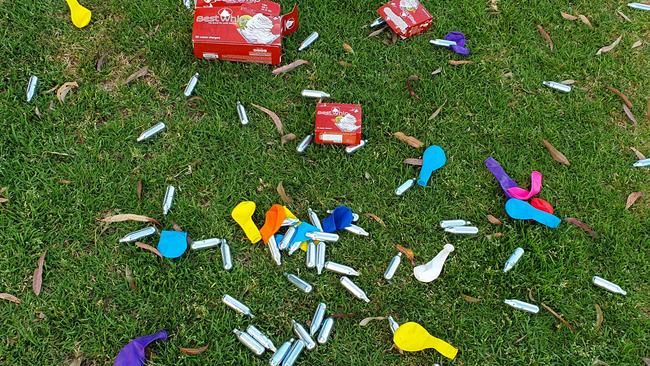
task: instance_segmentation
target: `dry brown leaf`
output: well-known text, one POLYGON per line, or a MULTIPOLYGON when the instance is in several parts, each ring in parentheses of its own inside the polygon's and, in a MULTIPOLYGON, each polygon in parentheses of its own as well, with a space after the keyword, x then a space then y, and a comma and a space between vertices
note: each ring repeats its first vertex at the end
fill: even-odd
POLYGON ((594 304, 594 305, 596 312, 596 321, 595 326, 594 328, 595 332, 599 332, 601 328, 604 321, 604 315, 602 309, 599 304, 594 304))
POLYGON ((179 347, 180 352, 191 356, 198 355, 204 352, 209 348, 209 344, 207 344, 203 346, 198 348, 189 348, 179 347))
POLYGON ((334 313, 329 315, 331 316, 329 317, 336 319, 348 318, 352 318, 356 316, 355 315, 354 313, 334 313))
POLYGON ((571 217, 567 218, 565 218, 565 221, 574 225, 581 229, 586 233, 593 238, 597 238, 597 233, 589 226, 581 221, 575 218, 571 217))
POLYGON ((85 360, 84 356, 79 356, 72 360, 68 366, 81 366, 83 361, 85 360))
POLYGON ((172 223, 172 227, 174 231, 181 232, 183 231, 181 227, 174 221, 172 223))
POLYGON ((640 40, 637 41, 632 44, 631 49, 634 49, 642 46, 643 42, 640 40))
POLYGON ((17 304, 21 304, 21 300, 13 295, 6 293, 0 293, 0 300, 4 300, 12 302, 17 304))
POLYGON ((645 160, 646 158, 646 156, 640 152, 640 151, 633 147, 630 147, 630 148, 634 153, 637 159, 640 160, 645 160))
POLYGON ((540 303, 543 308, 545 309, 561 322, 564 325, 573 333, 575 333, 575 328, 559 314, 551 308, 542 302, 543 303, 540 303))
POLYGON ((494 216, 490 214, 488 214, 487 217, 488 220, 491 224, 496 225, 502 225, 502 221, 497 218, 494 216))
POLYGON ((632 108, 633 106, 631 102, 626 95, 621 92, 621 91, 611 86, 607 86, 607 89, 618 96, 628 108, 632 108))
POLYGON ((135 245, 140 248, 151 252, 157 255, 158 257, 163 258, 161 254, 157 249, 150 245, 141 242, 137 242, 136 240, 135 245))
POLYGON ((569 79, 561 81, 562 84, 567 85, 572 85, 576 83, 576 81, 572 79, 569 79))
POLYGON ((381 218, 380 218, 376 215, 372 213, 364 213, 364 217, 365 216, 379 223, 381 226, 386 227, 386 225, 381 218))
POLYGON ((153 223, 159 226, 162 225, 157 220, 146 216, 133 214, 119 214, 117 215, 110 216, 102 219, 98 219, 98 221, 108 223, 114 223, 127 221, 146 222, 153 223))
POLYGON ((579 18, 575 16, 564 12, 561 12, 561 16, 565 19, 570 21, 574 21, 578 19, 579 18))
POLYGON ((360 326, 367 326, 370 321, 380 320, 384 320, 387 318, 385 317, 369 317, 362 319, 359 323, 360 326))
POLYGON ((630 22, 631 22, 631 19, 622 12, 621 11, 617 11, 617 14, 622 17, 625 21, 630 22))
POLYGON ((278 115, 274 112, 264 107, 254 104, 251 103, 252 106, 258 109, 266 114, 271 118, 275 125, 280 135, 284 135, 283 126, 281 120, 278 115))
POLYGON ((477 303, 481 301, 480 299, 473 297, 469 295, 463 294, 461 294, 462 298, 466 301, 470 303, 477 303))
POLYGON ((412 81, 415 81, 420 80, 419 76, 415 75, 411 75, 407 78, 406 83, 406 87, 411 97, 413 97, 417 99, 419 99, 419 97, 415 92, 412 85, 412 81))
POLYGON ((137 183, 136 189, 136 193, 138 200, 141 200, 142 196, 142 188, 143 190, 142 180, 139 179, 137 183))
POLYGON ((498 2, 498 0, 489 0, 489 8, 490 12, 495 13, 493 14, 499 13, 498 2))
POLYGON ((284 135, 281 138, 281 142, 283 145, 289 142, 294 141, 297 137, 295 134, 291 133, 284 135))
POLYGON ((463 65, 471 64, 475 63, 473 61, 465 60, 449 60, 448 63, 453 66, 456 66, 463 65))
POLYGON ((0 203, 5 203, 10 201, 6 198, 2 197, 0 197, 0 203))
POLYGON ((544 39, 549 46, 549 47, 551 51, 554 50, 554 44, 549 33, 540 25, 537 25, 537 29, 542 38, 544 39))
POLYGON ((301 59, 300 59, 288 64, 277 68, 271 71, 273 75, 277 75, 285 73, 293 70, 302 65, 309 64, 309 62, 305 60, 301 59))
POLYGON ((64 179, 60 179, 58 182, 59 184, 68 185, 72 183, 72 181, 64 179))
POLYGON ((497 232, 497 233, 486 235, 486 238, 492 240, 490 239, 496 238, 500 238, 504 236, 505 236, 505 234, 501 232, 497 232))
POLYGON ((280 181, 276 188, 277 193, 279 194, 282 201, 288 204, 292 204, 293 203, 293 199, 287 194, 283 186, 283 182, 281 181, 280 181))
POLYGON ((344 42, 342 46, 345 51, 349 53, 354 53, 354 51, 352 47, 349 44, 345 43, 344 42))
POLYGON ((529 288, 528 291, 528 296, 529 300, 533 303, 536 303, 537 302, 533 295, 533 293, 532 289, 529 288))
POLYGON ((96 64, 96 71, 100 72, 103 68, 106 62, 106 58, 107 58, 105 54, 101 54, 97 59, 96 64))
POLYGON ((423 160, 421 159, 412 158, 408 158, 404 160, 404 164, 408 165, 417 166, 422 166, 423 164, 423 160))
POLYGON ((372 32, 367 36, 369 37, 373 37, 377 36, 386 30, 386 28, 388 27, 384 26, 372 32))
POLYGON ((127 85, 132 82, 149 74, 149 70, 147 66, 141 68, 132 74, 128 76, 124 83, 127 84, 127 85))
POLYGON ((423 145, 423 143, 414 137, 410 136, 407 135, 402 132, 398 132, 394 133, 394 136, 401 141, 408 144, 409 145, 416 148, 421 148, 423 145))
POLYGON ((338 62, 341 66, 346 67, 351 67, 352 65, 352 64, 343 60, 339 60, 338 62))
POLYGON ((134 279, 133 274, 129 266, 125 266, 125 275, 127 282, 129 286, 132 290, 136 290, 137 287, 134 279))
POLYGON ((650 358, 646 358, 644 356, 641 360, 643 361, 646 366, 650 366, 650 358))
POLYGON ((414 264, 414 252, 410 249, 408 249, 401 245, 397 244, 396 243, 395 247, 398 251, 404 254, 411 263, 413 266, 414 264))
POLYGON ((567 159, 565 155, 558 150, 548 141, 544 139, 543 143, 554 160, 562 164, 569 166, 570 164, 569 160, 567 159))
POLYGON ((625 209, 629 209, 637 200, 643 196, 643 192, 633 192, 627 197, 625 209))
POLYGON ((610 52, 612 50, 619 44, 622 38, 622 36, 619 36, 614 42, 606 46, 601 47, 597 52, 596 55, 600 55, 604 53, 610 52))
POLYGON ((33 275, 32 288, 35 295, 38 296, 40 295, 42 286, 43 269, 45 262, 45 257, 47 252, 46 250, 38 260, 37 264, 37 268, 35 270, 33 275))
POLYGON ((72 89, 77 88, 78 88, 78 83, 76 82, 66 82, 58 88, 56 93, 57 97, 58 100, 62 103, 63 103, 67 95, 72 89))
POLYGON ((583 23, 589 27, 591 29, 593 29, 593 27, 591 23, 587 17, 581 14, 577 16, 578 17, 582 23, 583 23))
POLYGON ((622 104, 623 108, 625 114, 632 124, 636 127, 637 125, 637 121, 634 115, 630 109, 626 104, 622 104))
POLYGON ((447 101, 445 100, 446 101, 442 103, 442 105, 435 110, 429 118, 428 120, 432 120, 436 118, 441 112, 447 101))

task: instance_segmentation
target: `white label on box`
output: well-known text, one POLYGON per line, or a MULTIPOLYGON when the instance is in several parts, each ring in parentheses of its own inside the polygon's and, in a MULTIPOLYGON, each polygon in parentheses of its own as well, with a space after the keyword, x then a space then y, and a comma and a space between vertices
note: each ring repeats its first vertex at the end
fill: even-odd
POLYGON ((337 143, 342 143, 343 137, 342 135, 338 134, 321 134, 320 137, 322 141, 329 141, 337 143))

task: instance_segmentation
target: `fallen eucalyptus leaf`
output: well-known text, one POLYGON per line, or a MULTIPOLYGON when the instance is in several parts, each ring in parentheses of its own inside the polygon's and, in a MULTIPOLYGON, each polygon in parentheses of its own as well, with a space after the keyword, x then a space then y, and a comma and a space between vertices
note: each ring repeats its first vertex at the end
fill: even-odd
POLYGON ((114 223, 127 221, 146 222, 153 223, 159 226, 162 225, 157 220, 146 216, 133 214, 119 214, 117 215, 110 216, 102 219, 98 219, 98 221, 108 223, 114 223))
POLYGON ((21 304, 21 300, 15 296, 7 293, 0 293, 0 299, 3 300, 9 301, 17 304, 21 304))
POLYGON ((191 356, 198 355, 204 352, 209 348, 209 344, 207 344, 203 346, 198 348, 189 348, 179 347, 180 352, 191 356))
POLYGON ((269 116, 275 124, 276 128, 280 134, 280 135, 284 135, 283 126, 281 120, 276 113, 264 107, 254 104, 251 103, 252 106, 263 112, 269 116))
POLYGON ((334 313, 329 315, 331 316, 329 317, 336 319, 348 318, 352 318, 356 316, 355 315, 354 313, 334 313))
POLYGON ((637 41, 632 44, 631 49, 634 49, 642 46, 643 42, 640 40, 637 41))
POLYGON ((370 321, 379 320, 384 320, 387 318, 385 317, 369 317, 362 319, 359 323, 360 326, 367 326, 370 321))
POLYGON ((480 299, 473 297, 469 295, 463 294, 461 294, 462 298, 467 302, 472 303, 477 303, 481 301, 480 299))
POLYGON ((134 278, 133 279, 133 274, 129 266, 125 266, 125 276, 128 284, 131 289, 134 290, 136 289, 136 284, 134 278))
POLYGON ((345 43, 344 42, 342 46, 345 51, 349 53, 354 53, 354 51, 352 47, 349 44, 345 43))
POLYGON ((587 17, 581 14, 577 16, 581 21, 583 23, 589 27, 591 29, 593 29, 593 27, 591 23, 587 17))
POLYGON ((596 304, 594 304, 594 305, 596 312, 596 321, 594 329, 595 332, 599 332, 601 328, 604 321, 604 315, 600 305, 596 304))
POLYGON ((441 68, 439 68, 431 72, 431 75, 436 75, 441 73, 443 69, 441 68))
POLYGON ((161 258, 163 258, 161 254, 157 249, 150 245, 141 242, 137 242, 136 240, 135 245, 140 248, 148 251, 155 254, 156 255, 161 258))
POLYGON ((420 80, 419 76, 415 75, 411 75, 407 78, 406 83, 406 87, 411 97, 413 97, 417 99, 419 99, 419 97, 415 92, 412 85, 412 81, 415 81, 420 80))
POLYGON ((369 37, 373 37, 377 36, 386 30, 386 28, 388 27, 384 26, 372 32, 367 36, 369 37))
POLYGON ((597 52, 596 55, 601 55, 601 54, 609 52, 615 48, 620 42, 622 38, 622 36, 619 36, 614 42, 609 45, 601 47, 597 52))
POLYGON ((386 225, 381 218, 380 218, 376 215, 372 213, 364 213, 364 217, 365 216, 379 223, 381 226, 386 227, 386 225))
POLYGON ((399 252, 403 253, 406 257, 411 263, 413 266, 414 264, 414 252, 410 249, 406 248, 403 246, 399 244, 396 244, 395 247, 399 252))
POLYGON ((293 70, 302 65, 309 64, 309 62, 305 60, 300 59, 291 63, 277 68, 271 71, 273 75, 277 75, 285 73, 293 70))
POLYGON ((435 110, 429 118, 428 120, 432 120, 436 118, 441 112, 447 101, 445 100, 446 101, 442 103, 442 105, 435 110))
POLYGON ((554 49, 554 44, 549 33, 544 29, 542 25, 537 25, 537 29, 542 38, 544 39, 549 46, 550 50, 553 51, 554 49))
POLYGON ((565 19, 570 21, 574 21, 578 19, 579 18, 575 16, 564 12, 561 12, 561 16, 565 19))
POLYGON ((592 228, 581 221, 575 218, 571 217, 567 218, 565 218, 565 221, 576 226, 581 229, 586 233, 593 238, 597 238, 597 234, 592 228))
POLYGON ((404 164, 415 166, 422 166, 423 164, 423 160, 421 159, 412 158, 408 158, 404 160, 404 164))
POLYGON ((142 181, 139 179, 137 183, 136 190, 136 194, 138 199, 140 200, 142 197, 142 190, 143 186, 142 185, 142 181))
POLYGON ((626 95, 619 90, 611 86, 607 86, 607 89, 618 96, 628 108, 632 108, 633 106, 632 104, 626 95))
POLYGON ((465 60, 449 60, 448 63, 453 66, 466 65, 475 63, 473 61, 465 60))
POLYGON ((631 22, 631 19, 622 12, 617 10, 617 14, 622 17, 625 21, 630 22, 631 22))
POLYGON ((39 296, 41 292, 42 284, 43 269, 45 262, 45 257, 47 252, 46 250, 38 260, 37 267, 34 272, 33 276, 32 287, 33 291, 36 296, 39 296))
POLYGON ((293 199, 288 195, 287 195, 285 190, 283 186, 283 182, 281 181, 280 181, 276 188, 277 193, 279 194, 282 201, 288 204, 292 204, 293 203, 293 199))
POLYGON ((283 144, 283 145, 289 142, 294 141, 297 137, 295 134, 291 133, 281 136, 281 144, 283 144))
POLYGON ((543 142, 544 145, 554 160, 562 164, 569 166, 570 164, 569 160, 567 159, 565 155, 558 150, 548 141, 544 139, 543 142))
POLYGON ((63 103, 67 95, 72 89, 77 88, 78 88, 78 83, 76 82, 66 82, 58 88, 56 93, 57 97, 58 100, 62 103, 63 103))
POLYGON ((543 303, 540 303, 542 307, 550 313, 556 318, 564 325, 573 333, 575 333, 575 328, 559 314, 551 308, 542 302, 543 303))
POLYGON ((100 72, 103 68, 106 62, 106 54, 102 54, 97 58, 96 65, 96 71, 100 72))
POLYGON ((628 209, 633 205, 634 205, 637 200, 643 196, 643 192, 633 192, 627 197, 625 209, 627 210, 628 209))
POLYGON ((407 135, 402 132, 397 132, 393 134, 397 139, 413 147, 417 148, 421 148, 424 144, 420 141, 414 137, 410 136, 407 135))
POLYGON ((637 159, 640 160, 645 160, 646 158, 646 156, 640 152, 640 151, 633 147, 630 147, 630 148, 634 153, 637 159))
POLYGON ((576 81, 571 79, 567 79, 569 80, 565 80, 561 81, 562 84, 567 85, 571 85, 575 84, 576 81))
POLYGON ((632 122, 633 126, 637 127, 637 121, 635 117, 629 107, 625 104, 622 104, 624 112, 628 119, 632 122))
POLYGON ((488 214, 487 217, 488 220, 491 224, 496 225, 502 225, 502 221, 497 218, 494 216, 490 214, 488 214))
POLYGON ((124 83, 127 84, 127 85, 132 82, 149 74, 149 70, 147 66, 141 68, 132 74, 128 76, 124 83))

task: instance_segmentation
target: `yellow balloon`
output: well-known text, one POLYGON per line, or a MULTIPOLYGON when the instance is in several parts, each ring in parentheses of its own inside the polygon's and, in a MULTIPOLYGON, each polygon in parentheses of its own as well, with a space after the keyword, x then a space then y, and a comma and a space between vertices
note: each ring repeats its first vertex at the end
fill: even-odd
POLYGON ((255 203, 251 201, 240 202, 232 211, 231 216, 240 226, 243 230, 248 238, 252 243, 256 243, 262 239, 260 231, 252 220, 252 216, 255 211, 256 207, 255 203))
POLYGON ((66 0, 67 3, 70 9, 70 16, 73 23, 77 28, 82 28, 88 25, 91 19, 92 14, 90 10, 86 8, 79 4, 78 0, 66 0))
POLYGON ((419 324, 414 322, 408 322, 401 325, 394 333, 393 340, 397 347, 404 351, 411 352, 415 352, 430 348, 433 348, 446 357, 453 360, 456 356, 459 350, 448 343, 438 338, 431 336, 427 330, 419 324))
POLYGON ((296 219, 297 218, 286 206, 282 206, 284 207, 285 215, 288 218, 296 219))

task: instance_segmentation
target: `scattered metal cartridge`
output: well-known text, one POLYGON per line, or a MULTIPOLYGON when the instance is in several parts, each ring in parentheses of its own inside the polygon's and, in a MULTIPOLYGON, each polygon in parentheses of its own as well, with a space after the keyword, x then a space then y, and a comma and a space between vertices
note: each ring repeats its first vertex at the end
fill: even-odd
POLYGON ((510 299, 505 299, 504 303, 516 309, 534 314, 538 313, 539 311, 539 307, 533 304, 532 304, 518 300, 510 299))
POLYGON ((278 349, 273 355, 269 362, 269 366, 280 366, 282 362, 288 354, 294 341, 293 337, 290 340, 282 344, 278 349))
POLYGON ((301 242, 295 242, 291 244, 290 245, 287 252, 289 256, 293 255, 301 246, 301 242))
POLYGON ((505 273, 511 270, 520 259, 524 253, 524 249, 518 246, 508 259, 504 267, 503 272, 505 273))
POLYGON ((392 333, 396 333, 394 332, 399 328, 399 324, 396 322, 392 316, 388 316, 387 318, 389 323, 389 327, 390 327, 392 333))
POLYGON ((311 140, 315 139, 313 134, 309 134, 301 141, 300 142, 296 148, 296 151, 300 153, 300 154, 304 153, 311 144, 311 140))
POLYGON ((565 93, 569 93, 571 91, 572 87, 569 85, 564 84, 552 81, 544 81, 543 84, 545 86, 565 93))
POLYGON ((471 222, 464 220, 444 220, 440 222, 440 227, 444 229, 446 228, 450 228, 469 225, 471 224, 471 222))
POLYGON ((249 316, 250 318, 254 318, 254 316, 251 311, 250 308, 231 296, 226 294, 222 297, 222 302, 237 312, 246 316, 249 316))
POLYGON ((340 279, 341 284, 350 292, 357 298, 366 302, 370 302, 370 300, 367 296, 366 293, 347 277, 343 275, 340 279))
POLYGON ((195 73, 190 80, 187 85, 184 91, 184 95, 187 97, 190 97, 198 82, 199 74, 195 73))
POLYGON ((320 328, 323 321, 326 309, 326 304, 322 303, 319 303, 313 316, 311 321, 310 330, 310 335, 314 336, 317 333, 320 328))
POLYGON ((345 230, 353 234, 363 236, 369 236, 369 233, 364 229, 356 225, 352 224, 346 227, 345 226, 345 230))
POLYGON ((137 138, 136 142, 141 142, 149 139, 153 137, 164 130, 166 127, 164 123, 160 122, 146 130, 137 138))
POLYGON ((285 272, 284 274, 287 279, 299 289, 304 292, 306 293, 310 293, 312 291, 313 287, 308 283, 294 274, 290 274, 285 272))
POLYGON ((322 242, 334 242, 338 241, 339 237, 339 235, 334 233, 318 232, 309 232, 311 233, 306 233, 305 236, 306 236, 312 240, 314 240, 322 242))
POLYGON ((301 324, 292 319, 292 323, 295 334, 304 342, 307 349, 310 350, 314 349, 316 345, 315 341, 313 339, 306 330, 301 324))
POLYGON ((263 354, 265 350, 264 346, 255 340, 252 336, 245 332, 243 332, 238 329, 234 329, 233 331, 236 335, 237 339, 248 348, 256 355, 259 356, 263 354))
POLYGON ((317 249, 316 245, 313 241, 309 241, 308 244, 305 259, 306 257, 306 267, 309 268, 315 268, 316 266, 317 249))
POLYGON ((361 140, 360 144, 348 146, 345 148, 345 152, 348 154, 352 154, 364 147, 367 143, 367 140, 361 140))
POLYGON ((265 348, 272 351, 272 352, 276 352, 277 350, 273 343, 266 335, 253 325, 249 325, 245 331, 256 340, 260 344, 265 348))
POLYGON ((32 75, 29 80, 27 90, 26 92, 26 96, 27 102, 31 102, 35 94, 36 89, 38 81, 38 77, 34 75, 32 75))
POLYGON ((323 321, 321 329, 317 337, 317 340, 319 344, 325 344, 328 340, 334 323, 334 319, 330 317, 329 317, 323 321))
POLYGON ((454 41, 447 40, 441 39, 436 39, 428 41, 430 44, 445 47, 454 46, 458 44, 454 41))
POLYGON ((239 100, 238 102, 237 100, 236 107, 237 111, 240 122, 242 125, 246 125, 250 122, 249 121, 246 110, 239 100))
POLYGON ((381 17, 377 17, 370 25, 369 24, 370 28, 376 28, 380 26, 386 25, 386 21, 381 17))
POLYGON ((183 0, 184 5, 187 9, 191 9, 192 5, 192 0, 183 0))
POLYGON ((307 211, 309 219, 312 225, 316 227, 321 231, 323 231, 322 225, 320 220, 317 214, 310 208, 309 207, 307 211))
POLYGON ((223 239, 221 243, 220 249, 221 253, 222 261, 223 268, 228 271, 232 269, 233 263, 232 265, 232 260, 231 253, 229 245, 225 239, 223 239))
POLYGON ((330 94, 326 93, 322 91, 305 89, 301 91, 301 95, 304 97, 318 99, 331 98, 330 94))
POLYGON ((268 240, 267 245, 271 254, 273 261, 279 266, 281 266, 282 262, 281 258, 281 254, 274 236, 272 235, 271 235, 268 240))
POLYGON ((385 269, 384 278, 387 280, 391 280, 393 277, 398 267, 401 262, 401 259, 402 253, 400 252, 392 258, 386 270, 385 269))
POLYGON ((641 3, 627 3, 628 7, 635 9, 640 10, 650 11, 650 5, 641 3))
POLYGON ((139 239, 155 234, 158 230, 154 227, 147 227, 130 233, 126 235, 119 240, 120 243, 126 243, 133 242, 139 239))
POLYGON ((635 167, 643 167, 650 166, 650 158, 647 159, 639 160, 632 165, 635 167))
POLYGON ((291 226, 286 232, 278 246, 279 251, 280 250, 286 250, 291 242, 291 240, 295 234, 296 230, 295 226, 291 226))
POLYGON ((403 183, 398 187, 396 188, 395 193, 397 196, 401 196, 402 195, 408 190, 414 186, 416 180, 413 178, 412 178, 403 183))
POLYGON ((317 272, 319 275, 321 274, 325 264, 326 248, 326 243, 322 241, 317 244, 316 249, 316 266, 317 272))
POLYGON ((303 340, 299 339, 294 342, 294 343, 292 347, 287 355, 283 361, 282 366, 293 366, 294 364, 305 347, 305 343, 303 340))
POLYGON ((316 32, 312 32, 300 45, 298 49, 298 51, 302 51, 309 47, 319 38, 319 34, 316 32))
POLYGON ((330 261, 326 261, 328 262, 325 262, 324 268, 333 272, 350 276, 359 276, 360 274, 359 272, 352 268, 348 266, 334 262, 330 261))
POLYGON ((175 191, 175 187, 171 185, 169 185, 166 190, 163 202, 163 215, 167 215, 173 204, 173 202, 175 191))
POLYGON ((282 221, 284 222, 280 225, 283 227, 288 226, 294 226, 300 222, 300 220, 296 218, 286 218, 282 221))
POLYGON ((208 239, 197 241, 193 241, 190 247, 191 247, 192 250, 197 250, 213 248, 213 247, 220 246, 222 242, 222 239, 216 238, 210 238, 212 239, 208 239))
POLYGON ((445 228, 444 230, 449 233, 456 234, 467 234, 471 235, 476 234, 480 231, 479 230, 478 228, 473 226, 455 226, 457 227, 445 228))
POLYGON ((592 280, 593 284, 606 290, 611 292, 620 294, 625 295, 628 293, 624 290, 618 285, 614 283, 604 279, 598 276, 593 276, 592 280))

